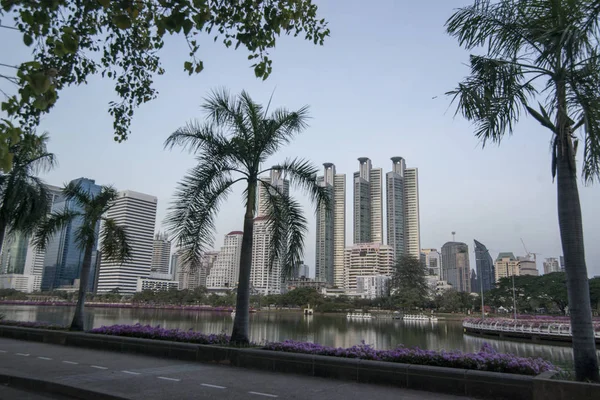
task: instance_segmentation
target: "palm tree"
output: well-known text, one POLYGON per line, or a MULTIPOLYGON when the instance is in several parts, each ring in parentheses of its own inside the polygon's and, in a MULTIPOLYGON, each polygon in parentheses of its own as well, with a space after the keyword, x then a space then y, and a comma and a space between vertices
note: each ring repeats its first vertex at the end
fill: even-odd
POLYGON ((277 261, 282 267, 282 274, 287 275, 302 258, 304 239, 307 229, 307 221, 298 202, 286 193, 259 177, 263 174, 275 170, 280 171, 291 185, 303 189, 318 207, 330 208, 330 202, 325 188, 316 183, 317 169, 309 162, 298 158, 287 160, 277 166, 261 169, 266 160, 307 126, 307 106, 292 112, 279 108, 268 115, 268 109, 254 102, 245 91, 238 96, 230 96, 227 91, 218 91, 207 98, 202 108, 208 113, 208 121, 204 124, 193 122, 175 132, 166 140, 165 147, 171 148, 178 145, 196 154, 197 165, 191 169, 179 184, 166 222, 182 251, 183 264, 198 265, 203 252, 212 245, 215 220, 220 206, 226 198, 235 183, 244 182, 246 186, 244 192, 245 209, 235 316, 231 340, 234 344, 245 344, 249 342, 249 302, 254 220, 257 207, 257 196, 259 189, 264 196, 264 210, 270 235, 270 264, 272 268, 277 261))
POLYGON ((97 242, 99 234, 101 239, 101 249, 102 257, 110 260, 125 261, 130 257, 131 249, 127 239, 125 228, 116 224, 114 220, 104 216, 113 205, 118 195, 114 188, 104 185, 96 196, 84 189, 77 183, 72 182, 64 187, 62 192, 66 200, 76 202, 80 207, 67 207, 63 210, 51 213, 39 226, 35 232, 34 245, 43 249, 47 246, 51 238, 72 223, 76 221, 80 222, 79 227, 74 230, 73 234, 76 242, 80 249, 84 251, 84 255, 81 269, 77 303, 70 330, 81 332, 84 328, 84 304, 90 276, 93 249, 97 242))
POLYGON ((484 55, 470 55, 471 74, 452 91, 448 92, 458 104, 457 111, 476 125, 475 135, 485 144, 489 141, 500 143, 505 133, 511 134, 522 113, 530 115, 552 134, 552 177, 557 179, 558 218, 566 270, 576 376, 578 380, 600 381, 595 346, 584 247, 581 210, 578 190, 575 158, 579 142, 583 144, 582 175, 586 182, 591 183, 600 176, 600 55, 598 51, 600 4, 599 0, 475 0, 473 5, 457 10, 446 23, 448 34, 457 38, 461 46, 469 50, 484 46, 484 55))
POLYGON ((23 136, 19 142, 11 147, 11 153, 13 153, 12 164, 10 171, 0 174, 0 253, 2 248, 6 233, 11 234, 18 232, 26 234, 30 233, 46 214, 49 208, 49 192, 42 180, 35 175, 51 170, 56 164, 55 155, 47 151, 48 134, 43 134, 39 136, 29 132, 23 136))

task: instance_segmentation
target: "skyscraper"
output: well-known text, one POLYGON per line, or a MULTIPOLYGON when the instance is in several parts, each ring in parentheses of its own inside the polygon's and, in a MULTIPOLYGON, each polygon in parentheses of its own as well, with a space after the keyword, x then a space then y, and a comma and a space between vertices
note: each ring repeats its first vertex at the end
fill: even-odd
POLYGON ((210 289, 233 288, 237 286, 238 279, 243 231, 232 231, 225 236, 224 243, 215 259, 210 272, 207 277, 206 287, 210 289))
POLYGON ((316 242, 315 279, 324 282, 341 287, 344 281, 344 263, 345 231, 346 227, 345 220, 345 206, 346 202, 345 195, 346 178, 345 174, 336 174, 335 165, 331 163, 324 163, 324 175, 318 178, 319 185, 327 188, 332 200, 331 208, 331 212, 327 213, 324 206, 317 210, 316 231, 316 242))
POLYGON ((382 170, 379 168, 373 169, 369 158, 362 157, 358 159, 359 163, 359 171, 354 173, 354 243, 383 243, 383 219, 382 170))
POLYGON ((131 249, 131 255, 128 261, 122 262, 102 258, 98 278, 98 293, 105 293, 118 289, 120 293, 131 294, 136 293, 138 278, 150 276, 153 251, 153 240, 155 225, 157 202, 157 197, 127 190, 119 192, 115 203, 107 213, 107 217, 115 220, 116 224, 124 227, 131 249))
MULTIPOLYGON (((43 264, 43 272, 41 290, 52 290, 64 286, 70 286, 75 284, 75 280, 80 278, 84 254, 84 250, 77 242, 77 232, 84 223, 83 217, 79 216, 71 220, 65 227, 52 237, 46 247, 43 264)), ((65 211, 82 212, 82 205, 74 199, 67 199, 63 196, 57 196, 52 205, 52 212, 61 212, 65 211)), ((79 178, 70 182, 77 185, 84 191, 94 197, 100 193, 101 187, 93 180, 85 178, 79 178)), ((90 277, 95 276, 97 241, 93 247, 92 267, 90 273, 90 277)), ((88 292, 93 290, 93 279, 89 279, 88 292)), ((96 237, 98 237, 100 223, 96 225, 96 237)))
POLYGON ((485 245, 478 241, 474 239, 476 266, 477 276, 483 287, 484 292, 488 291, 494 288, 496 280, 495 277, 495 269, 493 260, 488 250, 485 245))
POLYGON ((418 172, 416 168, 406 168, 405 161, 402 157, 392 157, 392 170, 386 174, 386 183, 387 235, 387 243, 394 248, 396 259, 406 254, 419 259, 421 253, 420 242, 419 206, 418 185, 418 172))
POLYGON ((153 249, 151 265, 151 272, 162 274, 169 274, 169 267, 171 247, 171 243, 168 239, 167 234, 158 232, 155 236, 153 242, 153 249))
POLYGON ((267 191, 267 187, 269 187, 272 194, 276 190, 286 195, 289 195, 289 181, 283 177, 282 171, 274 167, 270 172, 269 177, 261 177, 261 181, 265 182, 267 185, 259 183, 258 185, 257 198, 258 212, 256 217, 265 217, 268 213, 269 192, 267 191))
POLYGON ((418 178, 418 168, 407 168, 405 171, 404 187, 405 209, 405 253, 419 259, 420 249, 420 226, 419 203, 418 178))
POLYGON ((512 252, 501 252, 497 257, 494 265, 496 282, 503 278, 509 277, 514 275, 519 276, 520 274, 519 262, 516 258, 512 252))
POLYGON ((282 280, 281 269, 282 263, 276 259, 271 267, 270 260, 272 248, 272 234, 266 217, 257 217, 254 221, 252 256, 252 262, 250 280, 252 287, 261 294, 265 295, 281 293, 281 286, 282 280))
POLYGON ((378 243, 360 243, 346 248, 345 253, 345 263, 346 267, 345 274, 345 289, 354 290, 358 289, 357 278, 361 276, 391 276, 393 271, 394 255, 392 247, 378 243))
POLYGON ((422 249, 422 253, 425 258, 424 265, 426 272, 426 276, 436 276, 439 281, 442 275, 442 254, 435 249, 422 249))
POLYGON ((559 263, 559 260, 556 258, 546 258, 543 263, 544 274, 547 274, 561 271, 559 263))
POLYGON ((27 255, 29 244, 29 235, 22 232, 16 232, 12 235, 8 235, 5 237, 0 258, 0 274, 24 274, 27 255))
POLYGON ((470 283, 470 272, 468 247, 465 243, 459 242, 447 242, 442 247, 442 280, 447 281, 455 290, 469 293, 471 292, 470 283))

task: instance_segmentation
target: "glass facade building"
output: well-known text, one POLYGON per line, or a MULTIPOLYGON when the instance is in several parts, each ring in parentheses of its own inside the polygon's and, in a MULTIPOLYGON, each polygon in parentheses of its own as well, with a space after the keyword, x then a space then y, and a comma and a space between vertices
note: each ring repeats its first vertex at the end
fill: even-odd
POLYGON ((495 287, 495 271, 494 262, 488 250, 485 245, 478 241, 474 239, 475 251, 475 255, 477 276, 483 287, 484 292, 491 290, 495 287))

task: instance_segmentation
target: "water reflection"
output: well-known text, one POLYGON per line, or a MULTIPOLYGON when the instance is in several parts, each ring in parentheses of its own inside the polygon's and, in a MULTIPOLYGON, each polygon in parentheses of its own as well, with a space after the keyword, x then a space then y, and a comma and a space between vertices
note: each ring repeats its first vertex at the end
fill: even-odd
MULTIPOLYGON (((542 357, 566 368, 570 368, 572 361, 572 349, 568 346, 508 341, 464 335, 460 322, 454 321, 432 323, 428 321, 406 321, 387 319, 357 320, 347 320, 345 315, 319 315, 307 316, 297 313, 261 313, 251 314, 250 325, 251 339, 256 342, 292 340, 316 342, 325 345, 340 347, 348 347, 358 344, 363 340, 368 344, 380 349, 388 349, 401 345, 436 350, 459 350, 471 352, 478 351, 484 342, 488 342, 499 351, 525 356, 542 357)), ((93 308, 88 310, 85 323, 87 329, 104 325, 143 323, 169 328, 192 329, 207 333, 230 332, 233 319, 229 313, 193 312, 173 310, 93 308)), ((7 319, 29 321, 41 321, 64 325, 70 324, 73 308, 67 307, 4 306, 0 311, 7 319)))

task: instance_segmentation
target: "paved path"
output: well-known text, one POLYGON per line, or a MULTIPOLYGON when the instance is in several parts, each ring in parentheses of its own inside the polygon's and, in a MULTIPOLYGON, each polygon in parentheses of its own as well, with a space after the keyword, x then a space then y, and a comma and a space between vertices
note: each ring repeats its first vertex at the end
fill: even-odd
POLYGON ((69 398, 55 395, 43 394, 38 393, 14 388, 0 385, 0 400, 65 400, 73 400, 73 398, 69 398))
MULTIPOLYGON (((134 400, 175 399, 236 399, 266 400, 277 398, 281 399, 346 400, 356 399, 399 400, 451 400, 466 399, 461 397, 375 385, 361 384, 328 379, 287 374, 281 374, 217 365, 188 362, 115 352, 94 350, 0 338, 0 374, 41 379, 134 400)), ((1 393, 4 388, 0 386, 0 399, 4 399, 1 393)), ((31 397, 36 400, 41 398, 31 397)))

